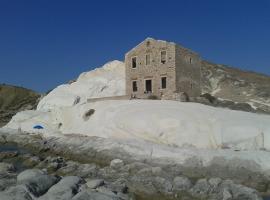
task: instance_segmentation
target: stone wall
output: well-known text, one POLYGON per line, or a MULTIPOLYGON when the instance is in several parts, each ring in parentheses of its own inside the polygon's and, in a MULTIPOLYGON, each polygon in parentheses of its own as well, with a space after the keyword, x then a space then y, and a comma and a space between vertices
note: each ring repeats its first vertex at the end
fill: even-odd
POLYGON ((177 92, 184 92, 188 94, 188 95, 192 97, 199 96, 201 93, 201 59, 198 54, 195 53, 191 51, 180 46, 176 45, 175 58, 176 56, 176 88, 177 92))

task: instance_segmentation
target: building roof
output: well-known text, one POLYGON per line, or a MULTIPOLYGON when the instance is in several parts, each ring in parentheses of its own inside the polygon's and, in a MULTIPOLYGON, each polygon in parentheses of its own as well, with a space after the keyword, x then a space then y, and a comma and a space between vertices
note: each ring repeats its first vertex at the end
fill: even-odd
POLYGON ((184 47, 181 45, 174 42, 170 42, 163 40, 159 40, 149 37, 147 37, 147 38, 134 47, 126 53, 126 55, 134 50, 147 41, 154 41, 168 43, 174 45, 176 45, 182 49, 187 51, 193 54, 194 54, 198 55, 199 54, 189 49, 184 47))

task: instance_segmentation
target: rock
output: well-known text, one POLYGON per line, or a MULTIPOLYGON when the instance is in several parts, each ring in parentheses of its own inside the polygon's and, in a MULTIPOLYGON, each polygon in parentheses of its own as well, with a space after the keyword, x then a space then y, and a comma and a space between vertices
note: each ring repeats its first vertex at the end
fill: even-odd
POLYGON ((203 198, 207 197, 210 190, 211 190, 211 186, 208 182, 207 179, 199 179, 194 186, 190 189, 190 194, 191 192, 192 196, 197 197, 203 197, 203 198))
POLYGON ((78 193, 79 189, 79 188, 84 182, 84 180, 79 177, 73 176, 68 176, 63 178, 59 181, 59 182, 51 187, 46 194, 40 197, 39 200, 69 200, 78 193))
POLYGON ((6 159, 13 158, 17 156, 18 156, 18 152, 16 151, 3 151, 5 152, 0 152, 0 161, 6 159))
POLYGON ((127 180, 121 178, 117 180, 110 184, 109 187, 114 193, 121 193, 126 194, 128 192, 127 181, 127 180))
POLYGON ((139 176, 152 176, 152 168, 150 167, 145 167, 147 168, 140 169, 137 173, 139 176))
POLYGON ((244 199, 251 200, 262 200, 262 199, 259 195, 257 191, 251 188, 246 187, 242 185, 236 184, 231 184, 229 187, 233 197, 233 199, 240 200, 244 199))
POLYGON ((157 175, 158 176, 162 174, 162 170, 161 167, 153 167, 151 168, 152 172, 153 175, 157 175))
POLYGON ((173 187, 171 183, 169 183, 171 182, 165 179, 166 178, 159 177, 155 177, 154 182, 155 183, 153 183, 157 190, 161 192, 166 195, 170 194, 172 193, 172 189, 173 187))
POLYGON ((58 182, 60 178, 59 177, 47 175, 44 171, 39 170, 35 169, 31 169, 33 170, 26 170, 19 174, 17 178, 17 183, 19 184, 23 184, 27 186, 28 190, 36 196, 38 197, 39 196, 43 195, 50 187, 58 182))
POLYGON ((90 178, 92 177, 96 177, 98 170, 98 168, 96 164, 81 164, 76 171, 76 175, 79 176, 83 178, 90 177, 90 178))
POLYGON ((173 190, 176 191, 185 191, 189 190, 192 186, 192 185, 191 181, 188 178, 184 177, 180 177, 178 176, 174 178, 173 183, 173 190))
POLYGON ((158 193, 158 191, 154 185, 153 184, 153 179, 149 177, 142 176, 136 175, 135 175, 131 177, 129 184, 129 189, 131 192, 135 192, 140 194, 144 196, 150 196, 154 195, 158 193))
POLYGON ((19 186, 14 186, 9 188, 9 189, 4 192, 0 192, 0 200, 33 200, 33 197, 32 199, 31 195, 26 187, 27 186, 21 185, 17 185, 19 186))
POLYGON ((66 164, 63 158, 61 157, 52 157, 50 156, 48 157, 40 163, 39 164, 37 167, 38 168, 45 168, 49 171, 47 172, 54 172, 63 167, 67 165, 66 164))
POLYGON ((111 161, 110 166, 112 168, 117 170, 118 169, 124 166, 124 164, 122 160, 118 159, 115 159, 111 161))
POLYGON ((113 194, 113 195, 106 194, 101 192, 89 191, 84 191, 77 194, 77 195, 72 198, 72 200, 121 200, 120 198, 113 194))
POLYGON ((96 179, 92 180, 88 180, 86 183, 87 186, 91 189, 95 189, 103 185, 104 185, 104 180, 102 179, 96 179))
POLYGON ((215 193, 219 193, 220 188, 219 185, 221 184, 222 180, 221 178, 211 178, 208 180, 208 184, 209 183, 211 187, 209 192, 210 194, 215 193))
POLYGON ((232 200, 233 196, 232 198, 232 195, 227 188, 224 188, 222 194, 222 200, 232 200))
POLYGON ((95 190, 101 193, 105 194, 109 196, 116 196, 116 194, 117 192, 112 191, 111 188, 110 188, 103 186, 98 188, 95 190))
MULTIPOLYGON (((67 161, 65 166, 64 166, 59 169, 58 168, 57 174, 64 175, 71 175, 71 173, 75 173, 75 172, 78 168, 80 164, 76 162, 72 161, 67 161)), ((80 170, 81 172, 82 168, 82 166, 80 170)))
POLYGON ((26 160, 23 161, 23 165, 28 167, 31 168, 37 165, 41 162, 40 158, 37 156, 25 155, 22 157, 26 160))
POLYGON ((6 174, 4 173, 14 172, 15 170, 15 166, 14 168, 13 164, 5 163, 0 163, 0 174, 6 174))
POLYGON ((124 166, 124 167, 128 173, 129 172, 131 174, 137 173, 138 171, 144 168, 150 168, 150 166, 144 163, 138 162, 134 162, 132 163, 124 166))
POLYGON ((3 191, 8 188, 12 186, 15 186, 16 184, 16 178, 14 177, 9 177, 5 178, 0 178, 0 191, 3 191))

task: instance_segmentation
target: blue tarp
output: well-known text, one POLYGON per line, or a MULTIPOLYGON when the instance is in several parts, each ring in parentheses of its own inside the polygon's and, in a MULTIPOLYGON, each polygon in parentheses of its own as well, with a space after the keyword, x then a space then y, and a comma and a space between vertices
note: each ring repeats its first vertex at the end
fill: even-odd
POLYGON ((45 129, 40 125, 36 125, 32 128, 37 129, 45 129))

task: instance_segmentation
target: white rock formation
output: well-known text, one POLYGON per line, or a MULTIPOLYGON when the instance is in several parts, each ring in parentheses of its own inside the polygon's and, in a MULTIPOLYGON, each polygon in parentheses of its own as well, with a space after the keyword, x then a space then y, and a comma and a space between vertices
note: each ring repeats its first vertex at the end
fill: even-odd
POLYGON ((68 84, 64 84, 59 86, 53 90, 38 103, 37 110, 47 111, 59 107, 72 106, 79 103, 80 104, 86 102, 88 98, 95 98, 113 96, 120 96, 125 94, 125 67, 123 62, 119 61, 113 61, 106 64, 100 68, 87 72, 82 73, 74 83, 68 84))

